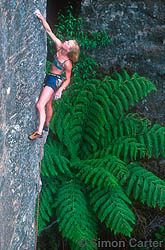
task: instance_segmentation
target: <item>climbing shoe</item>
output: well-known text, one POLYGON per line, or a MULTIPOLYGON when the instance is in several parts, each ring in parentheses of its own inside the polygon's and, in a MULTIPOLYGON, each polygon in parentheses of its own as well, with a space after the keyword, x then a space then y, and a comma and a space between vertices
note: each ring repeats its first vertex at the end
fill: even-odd
POLYGON ((42 138, 42 135, 38 134, 37 131, 35 132, 31 135, 27 137, 31 140, 34 140, 38 138, 42 138))
POLYGON ((43 130, 47 132, 49 131, 49 127, 45 125, 44 126, 43 130))

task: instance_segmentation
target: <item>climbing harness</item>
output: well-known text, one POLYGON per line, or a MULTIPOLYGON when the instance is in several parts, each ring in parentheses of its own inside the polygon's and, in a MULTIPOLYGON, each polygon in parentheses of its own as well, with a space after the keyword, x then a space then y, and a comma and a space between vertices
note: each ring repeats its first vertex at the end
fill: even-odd
POLYGON ((41 137, 40 146, 40 159, 39 172, 39 176, 38 187, 37 191, 38 191, 37 208, 37 215, 35 223, 35 235, 36 233, 35 242, 35 250, 37 250, 37 243, 38 229, 38 225, 39 211, 39 207, 40 191, 40 178, 41 180, 40 176, 41 172, 41 168, 42 152, 43 140, 41 137))

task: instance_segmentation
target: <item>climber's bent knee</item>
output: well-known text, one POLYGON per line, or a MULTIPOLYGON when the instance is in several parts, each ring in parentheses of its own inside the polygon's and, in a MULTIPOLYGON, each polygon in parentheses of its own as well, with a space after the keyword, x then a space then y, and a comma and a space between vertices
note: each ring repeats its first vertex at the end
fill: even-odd
POLYGON ((44 106, 39 103, 41 102, 37 102, 36 107, 39 112, 43 107, 44 109, 44 106))

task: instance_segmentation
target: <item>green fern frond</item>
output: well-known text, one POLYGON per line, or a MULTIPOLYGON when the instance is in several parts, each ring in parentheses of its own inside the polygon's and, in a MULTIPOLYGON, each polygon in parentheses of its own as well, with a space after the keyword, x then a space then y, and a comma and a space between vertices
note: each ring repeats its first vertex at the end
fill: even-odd
POLYGON ((124 93, 127 97, 128 101, 129 99, 130 105, 134 105, 135 103, 134 97, 132 92, 130 90, 126 84, 122 86, 122 89, 124 93))
POLYGON ((63 237, 66 237, 71 240, 76 244, 83 238, 89 241, 97 236, 96 230, 97 226, 95 222, 96 221, 92 219, 92 215, 87 207, 87 203, 84 195, 81 190, 83 188, 78 184, 71 181, 70 182, 62 184, 58 191, 54 205, 53 205, 56 209, 56 215, 58 219, 57 219, 59 226, 59 230, 63 232, 62 233, 63 237))
POLYGON ((132 228, 131 224, 135 224, 135 218, 133 213, 127 205, 126 202, 127 202, 131 203, 124 193, 121 189, 112 188, 111 191, 100 190, 96 189, 90 192, 90 199, 91 205, 96 213, 98 214, 98 218, 99 218, 101 222, 105 222, 106 226, 115 232, 114 233, 114 234, 121 233, 129 237, 133 229, 132 228))
POLYGON ((119 157, 114 156, 110 156, 106 158, 108 159, 108 160, 105 167, 109 171, 115 176, 120 184, 126 179, 127 179, 128 174, 129 175, 126 163, 118 158, 119 157))
POLYGON ((138 96, 142 99, 144 95, 143 94, 143 86, 139 83, 138 79, 134 79, 134 81, 133 79, 134 85, 138 93, 138 96))
MULTIPOLYGON (((50 223, 51 217, 52 217, 54 212, 53 210, 54 196, 58 188, 58 181, 56 180, 53 181, 51 178, 46 178, 45 181, 44 185, 43 185, 40 193, 39 210, 39 218, 38 231, 39 235, 40 233, 47 224, 49 221, 50 223)), ((37 202, 36 204, 36 217, 37 215, 37 202)))
POLYGON ((111 76, 113 78, 116 80, 117 80, 118 83, 121 84, 123 83, 123 79, 122 75, 117 72, 113 72, 111 76))
POLYGON ((95 87, 100 83, 98 81, 90 80, 89 80, 86 85, 85 88, 87 92, 87 94, 90 93, 93 95, 91 96, 92 98, 95 94, 97 88, 95 87))
POLYGON ((129 113, 129 114, 121 116, 117 123, 115 128, 112 128, 112 133, 114 137, 121 137, 126 136, 131 137, 135 137, 139 134, 143 133, 147 133, 148 131, 148 127, 147 129, 148 124, 148 120, 144 119, 140 119, 136 117, 138 115, 135 113, 129 113), (117 129, 117 136, 114 136, 113 130, 116 129, 117 129), (144 128, 145 126, 145 130, 144 128))
POLYGON ((91 152, 97 150, 98 146, 95 140, 95 138, 93 138, 91 134, 86 132, 83 138, 85 144, 89 144, 87 145, 89 146, 93 149, 92 150, 91 152))
POLYGON ((154 124, 146 133, 137 135, 137 141, 144 145, 146 147, 149 157, 153 156, 154 154, 157 159, 161 153, 164 158, 165 156, 165 127, 160 127, 162 126, 158 124, 154 124))
POLYGON ((112 186, 118 186, 118 183, 116 178, 107 170, 103 168, 98 167, 94 167, 90 165, 88 165, 84 164, 86 165, 81 165, 81 170, 79 171, 77 175, 83 182, 87 184, 91 183, 92 187, 98 187, 100 190, 104 188, 107 190, 108 189, 112 186))
MULTIPOLYGON (((111 77, 107 77, 106 75, 105 80, 106 82, 107 80, 107 85, 108 83, 111 87, 112 94, 117 90, 119 89, 120 84, 118 80, 115 80, 111 77)), ((115 72, 114 73, 115 75, 115 72)))
POLYGON ((115 105, 116 103, 116 107, 117 109, 119 114, 122 115, 124 112, 124 106, 122 104, 122 102, 121 102, 119 97, 115 94, 113 94, 113 98, 115 105))
POLYGON ((73 176, 72 175, 69 164, 70 164, 69 160, 66 157, 60 153, 60 144, 56 143, 51 143, 50 139, 44 146, 44 156, 41 163, 41 172, 42 176, 56 176, 59 174, 64 174, 69 177, 73 176))
POLYGON ((127 167, 125 162, 121 161, 120 159, 115 156, 107 155, 106 158, 104 154, 104 157, 99 159, 91 159, 82 161, 76 161, 72 163, 72 167, 78 169, 78 174, 77 174, 81 180, 82 180, 86 183, 90 183, 91 182, 93 186, 98 186, 99 189, 102 189, 103 187, 108 188, 112 186, 110 185, 118 185, 118 183, 122 182, 129 175, 127 167))
POLYGON ((152 144, 154 152, 155 157, 158 158, 160 154, 161 153, 164 158, 165 156, 165 127, 162 127, 158 124, 157 124, 153 125, 153 126, 149 132, 150 136, 152 139, 152 144))
POLYGON ((99 88, 98 88, 95 96, 96 98, 96 95, 102 96, 103 97, 105 102, 108 102, 108 105, 112 96, 112 89, 110 84, 106 84, 108 83, 106 82, 103 81, 103 82, 99 88))
POLYGON ((105 77, 102 82, 101 87, 101 91, 103 89, 107 96, 108 96, 107 100, 110 100, 112 96, 113 90, 112 92, 112 87, 109 83, 110 78, 107 79, 107 77, 105 77))
POLYGON ((93 106, 92 104, 90 107, 90 112, 93 111, 93 113, 97 114, 95 115, 102 117, 98 120, 102 123, 100 124, 105 124, 106 122, 106 118, 105 114, 104 109, 98 102, 95 102, 93 106))
POLYGON ((122 104, 123 108, 127 113, 129 106, 128 100, 125 94, 122 90, 118 90, 117 92, 116 90, 116 94, 120 100, 122 104))
POLYGON ((131 79, 129 75, 125 69, 122 71, 122 77, 124 82, 126 82, 130 80, 131 79))
POLYGON ((91 120, 88 119, 86 123, 86 127, 83 129, 85 130, 89 131, 87 130, 92 130, 91 133, 92 133, 94 137, 98 138, 101 132, 105 133, 104 132, 104 130, 102 126, 100 126, 99 130, 98 128, 98 124, 96 120, 90 119, 91 120), (92 132, 93 130, 93 134, 92 132), (95 137, 94 135, 95 133, 95 137))
POLYGON ((44 151, 45 153, 41 163, 42 165, 41 172, 43 176, 48 176, 52 175, 54 176, 56 175, 57 177, 57 173, 54 167, 54 163, 52 157, 53 154, 51 150, 49 145, 47 144, 45 144, 44 147, 44 151))
POLYGON ((137 142, 136 139, 137 138, 120 137, 118 138, 113 140, 112 143, 111 154, 121 158, 125 162, 127 163, 128 162, 131 160, 136 160, 138 153, 140 157, 144 158, 146 153, 146 148, 142 144, 137 142))
POLYGON ((63 105, 60 105, 60 106, 57 112, 55 112, 55 114, 52 119, 53 125, 54 123, 54 129, 52 130, 56 131, 56 135, 57 134, 60 141, 63 141, 64 135, 64 129, 63 122, 65 118, 65 117, 69 112, 70 114, 71 107, 72 109, 71 105, 67 104, 68 103, 63 103, 63 105))
POLYGON ((100 132, 100 129, 99 131, 97 127, 95 128, 96 127, 92 128, 92 127, 88 125, 92 124, 92 122, 88 122, 87 127, 83 130, 85 130, 85 134, 91 136, 93 138, 94 138, 96 145, 99 138, 100 132))
MULTIPOLYGON (((83 125, 85 121, 84 119, 88 114, 89 116, 89 109, 91 116, 91 120, 96 120, 92 117, 95 116, 96 110, 97 109, 104 117, 104 113, 101 106, 97 103, 96 102, 95 106, 91 106, 92 102, 91 97, 93 100, 93 94, 96 90, 96 84, 100 81, 94 80, 90 80, 83 88, 83 89, 79 94, 74 104, 75 105, 73 109, 72 115, 72 119, 70 123, 70 127, 69 130, 65 130, 68 132, 65 135, 65 140, 66 142, 65 144, 66 146, 68 141, 68 148, 71 154, 74 149, 75 154, 78 151, 79 147, 82 142, 83 138, 82 139, 84 125, 83 125), (70 149, 71 145, 69 145, 70 144, 72 144, 73 149, 72 149, 71 151, 70 149), (74 120, 76 120, 76 125, 74 121, 74 120)), ((99 124, 102 120, 98 115, 96 122, 99 124)), ((91 141, 93 139, 91 138, 86 138, 91 141)), ((87 134, 86 137, 88 137, 87 134)))
POLYGON ((141 167, 140 167, 138 163, 135 162, 128 165, 128 168, 130 172, 129 180, 128 178, 125 190, 128 195, 133 194, 133 196, 135 200, 140 199, 142 203, 147 203, 148 206, 152 206, 155 208, 157 204, 161 210, 165 205, 165 182, 163 181, 152 173, 145 169, 141 167))
MULTIPOLYGON (((124 96, 125 96, 126 96, 130 104, 133 105, 136 103, 134 102, 138 102, 139 98, 143 98, 143 97, 148 95, 151 91, 156 90, 155 86, 148 80, 145 78, 140 76, 136 73, 134 74, 130 77, 127 72, 126 70, 123 70, 121 76, 119 73, 115 72, 112 74, 112 77, 116 79, 117 82, 115 90, 116 94, 121 96, 121 98, 124 102, 126 105, 127 103, 124 96), (124 95, 120 93, 120 89, 124 94, 124 95)), ((127 111, 128 106, 127 104, 126 108, 127 111)), ((110 83, 110 78, 109 81, 110 83)))
POLYGON ((119 112, 116 106, 118 105, 115 105, 113 101, 111 100, 110 104, 109 105, 110 111, 113 115, 116 120, 117 120, 121 117, 120 116, 119 112))
POLYGON ((110 100, 105 97, 107 96, 103 95, 100 95, 98 92, 95 97, 95 102, 99 103, 104 109, 104 110, 106 117, 106 121, 112 121, 112 119, 114 119, 111 113, 110 112, 109 108, 110 102, 110 100))
POLYGON ((138 102, 139 98, 138 93, 135 87, 135 83, 133 81, 129 80, 127 83, 127 85, 134 97, 136 102, 138 102))

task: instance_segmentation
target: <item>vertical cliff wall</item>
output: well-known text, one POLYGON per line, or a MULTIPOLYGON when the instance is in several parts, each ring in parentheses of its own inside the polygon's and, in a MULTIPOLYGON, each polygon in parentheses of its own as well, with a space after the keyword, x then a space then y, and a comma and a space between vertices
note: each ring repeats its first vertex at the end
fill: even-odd
POLYGON ((46 0, 30 0, 1 0, 0 3, 0 250, 21 250, 25 249, 30 250, 34 250, 34 222, 35 202, 37 194, 37 188, 39 172, 40 144, 41 141, 31 142, 28 139, 28 134, 32 132, 36 129, 37 121, 37 113, 35 107, 36 100, 39 95, 44 77, 46 57, 46 35, 38 18, 33 13, 38 7, 45 15, 46 4, 46 0))
POLYGON ((153 81, 158 89, 157 93, 152 93, 145 99, 137 105, 137 111, 141 112, 152 120, 164 124, 165 120, 165 87, 164 83, 165 79, 165 0, 159 0, 157 1, 153 0, 82 0, 82 15, 86 18, 85 30, 100 31, 106 29, 111 40, 111 44, 103 48, 101 47, 94 51, 90 54, 95 57, 96 61, 100 63, 103 68, 108 72, 110 70, 117 70, 125 67, 144 76, 153 81))

